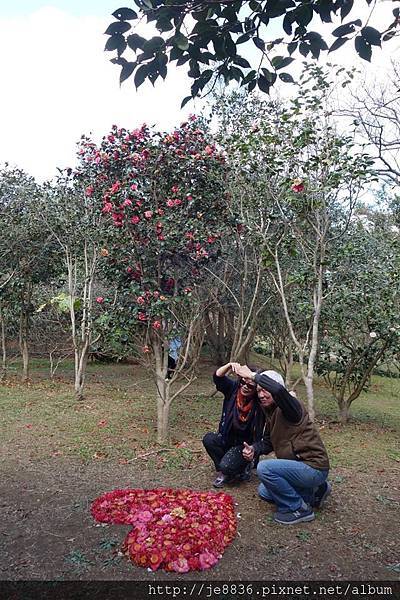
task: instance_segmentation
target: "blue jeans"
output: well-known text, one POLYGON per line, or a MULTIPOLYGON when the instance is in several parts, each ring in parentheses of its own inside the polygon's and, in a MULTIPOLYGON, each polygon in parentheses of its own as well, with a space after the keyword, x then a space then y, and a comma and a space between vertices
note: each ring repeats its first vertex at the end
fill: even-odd
POLYGON ((267 501, 275 503, 279 512, 292 512, 301 508, 304 502, 313 505, 314 495, 317 488, 326 481, 329 471, 316 469, 308 465, 301 461, 281 459, 268 459, 260 462, 257 468, 257 474, 261 482, 258 489, 259 494, 261 498, 267 501))

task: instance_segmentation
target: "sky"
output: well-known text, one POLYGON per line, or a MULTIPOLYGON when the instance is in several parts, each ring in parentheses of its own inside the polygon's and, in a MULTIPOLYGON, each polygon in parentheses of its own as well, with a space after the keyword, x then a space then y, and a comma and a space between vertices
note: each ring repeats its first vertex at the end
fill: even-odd
MULTIPOLYGON (((108 61, 113 55, 103 51, 106 38, 103 33, 113 18, 110 13, 122 6, 133 6, 132 0, 48 0, 48 4, 40 0, 3 0, 0 7, 0 79, 2 86, 0 121, 0 163, 5 162, 19 167, 40 180, 54 177, 59 169, 75 165, 75 145, 82 134, 92 134, 97 140, 115 124, 133 129, 145 122, 166 130, 181 122, 192 112, 197 112, 202 104, 190 103, 180 111, 181 100, 188 94, 189 83, 183 67, 168 74, 166 82, 157 82, 154 89, 148 81, 136 91, 131 78, 119 87, 119 68, 108 61)), ((381 75, 391 56, 397 52, 399 45, 396 39, 376 51, 371 71, 381 75)), ((378 27, 389 22, 393 3, 382 2, 374 22, 369 23, 378 27)), ((353 52, 349 52, 345 47, 334 54, 334 62, 361 65, 353 52)), ((364 0, 355 0, 365 7, 364 0)))

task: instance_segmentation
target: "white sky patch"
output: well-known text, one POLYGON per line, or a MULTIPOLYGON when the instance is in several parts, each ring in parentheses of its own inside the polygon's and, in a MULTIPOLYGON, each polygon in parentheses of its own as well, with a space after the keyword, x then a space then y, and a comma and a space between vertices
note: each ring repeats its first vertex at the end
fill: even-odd
MULTIPOLYGON (((3 59, 0 63, 0 76, 3 90, 0 117, 0 163, 6 161, 22 168, 39 179, 51 178, 57 173, 56 169, 75 165, 75 145, 81 134, 93 132, 96 139, 107 133, 112 124, 134 128, 146 122, 166 130, 178 124, 190 113, 199 111, 201 102, 187 104, 182 112, 179 107, 182 99, 189 94, 190 82, 186 75, 186 67, 170 68, 165 84, 159 79, 154 89, 148 81, 136 92, 132 77, 119 87, 119 67, 108 62, 113 54, 104 52, 105 37, 103 33, 113 18, 105 12, 104 17, 86 16, 74 16, 62 10, 50 7, 44 7, 28 15, 0 19, 0 52, 3 59)), ((384 44, 384 50, 374 47, 372 66, 368 66, 371 74, 382 73, 392 54, 398 53, 399 43, 397 39, 384 44)), ((354 41, 350 42, 323 61, 360 66, 367 64, 356 57, 354 41)), ((381 30, 391 22, 392 2, 380 2, 370 23, 381 30)), ((329 30, 341 23, 338 18, 337 23, 324 26, 316 19, 314 27, 326 37, 329 30)), ((281 84, 281 93, 293 93, 293 86, 281 84)), ((299 68, 291 66, 287 70, 295 74, 299 68)), ((365 13, 369 10, 363 2, 365 13)))
POLYGON ((75 145, 81 134, 93 132, 97 139, 107 132, 113 123, 132 129, 146 122, 169 130, 197 108, 190 102, 182 112, 179 108, 181 101, 187 94, 188 81, 184 69, 171 69, 165 83, 159 80, 154 87, 146 81, 136 93, 132 78, 119 87, 119 67, 108 62, 113 54, 103 52, 107 37, 102 34, 112 19, 109 14, 102 17, 75 17, 55 8, 45 7, 28 16, 0 20, 0 55, 9 59, 0 62, 0 77, 3 89, 0 117, 0 162, 7 161, 22 168, 39 179, 50 178, 56 174, 56 168, 73 166, 75 159, 75 145))

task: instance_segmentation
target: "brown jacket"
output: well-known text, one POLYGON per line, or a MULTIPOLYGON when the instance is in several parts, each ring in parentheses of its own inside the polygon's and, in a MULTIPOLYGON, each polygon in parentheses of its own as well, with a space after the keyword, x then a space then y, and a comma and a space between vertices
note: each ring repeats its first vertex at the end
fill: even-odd
POLYGON ((289 393, 286 388, 263 374, 257 374, 255 378, 256 383, 271 393, 275 402, 273 408, 265 410, 266 422, 262 441, 253 445, 257 459, 260 454, 267 454, 274 451, 278 459, 299 460, 314 468, 322 470, 329 469, 329 459, 324 445, 320 437, 317 427, 310 419, 305 405, 289 393))
POLYGON ((264 441, 270 441, 273 450, 279 459, 300 460, 312 467, 318 469, 329 469, 329 459, 324 445, 315 424, 311 422, 307 411, 302 402, 303 415, 299 423, 293 424, 286 420, 281 409, 277 406, 267 417, 264 433, 264 441))

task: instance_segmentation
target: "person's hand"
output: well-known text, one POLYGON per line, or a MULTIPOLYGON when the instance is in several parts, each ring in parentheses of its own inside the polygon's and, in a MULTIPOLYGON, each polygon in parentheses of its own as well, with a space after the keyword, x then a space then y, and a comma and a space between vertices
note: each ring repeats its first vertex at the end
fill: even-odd
POLYGON ((243 443, 244 447, 242 451, 243 458, 249 462, 250 462, 253 460, 254 456, 254 450, 253 446, 249 445, 245 442, 243 443))
POLYGON ((237 362, 231 362, 230 365, 231 365, 231 369, 233 373, 237 374, 237 369, 239 369, 241 365, 237 362))
POLYGON ((254 375, 254 372, 250 370, 248 366, 244 365, 243 366, 239 365, 236 367, 234 372, 240 377, 246 379, 253 379, 254 375))

